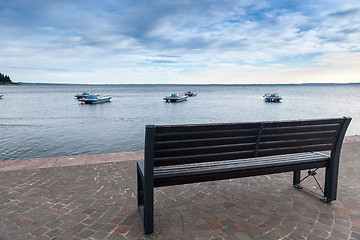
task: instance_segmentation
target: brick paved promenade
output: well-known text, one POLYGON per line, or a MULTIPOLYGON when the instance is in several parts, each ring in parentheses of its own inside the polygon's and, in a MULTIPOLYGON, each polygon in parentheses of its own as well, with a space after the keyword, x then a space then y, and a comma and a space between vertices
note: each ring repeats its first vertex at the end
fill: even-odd
MULTIPOLYGON (((28 163, 31 169, 23 170, 13 170, 25 168, 27 160, 13 161, 0 165, 0 240, 55 239, 218 239, 336 239, 360 239, 360 142, 351 142, 343 145, 338 192, 338 199, 330 204, 323 203, 316 197, 306 192, 292 188, 292 174, 281 174, 159 188, 155 192, 155 232, 149 236, 144 235, 136 203, 136 172, 134 159, 139 158, 141 153, 125 153, 121 155, 124 161, 103 163, 97 163, 96 159, 108 156, 108 161, 115 161, 120 155, 113 154, 107 155, 79 156, 48 159, 46 168, 40 168, 42 160, 32 165, 28 163), (81 164, 84 159, 92 164, 73 166, 62 166, 62 160, 81 164)), ((318 179, 323 179, 320 172, 318 179)), ((313 185, 309 178, 308 185, 313 185)))

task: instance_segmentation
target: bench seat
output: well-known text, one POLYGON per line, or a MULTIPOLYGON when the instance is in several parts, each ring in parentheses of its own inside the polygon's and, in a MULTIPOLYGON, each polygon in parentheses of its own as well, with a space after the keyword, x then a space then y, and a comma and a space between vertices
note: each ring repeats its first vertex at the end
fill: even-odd
MULTIPOLYGON (((309 152, 305 153, 287 154, 272 156, 221 161, 196 163, 176 165, 166 166, 154 167, 154 187, 159 187, 180 184, 200 182, 225 179, 229 179, 229 173, 233 175, 230 178, 235 178, 252 176, 270 174, 300 170, 326 167, 330 158, 330 157, 324 154, 316 152, 309 152)), ((141 173, 144 174, 144 160, 138 161, 138 166, 141 173)))

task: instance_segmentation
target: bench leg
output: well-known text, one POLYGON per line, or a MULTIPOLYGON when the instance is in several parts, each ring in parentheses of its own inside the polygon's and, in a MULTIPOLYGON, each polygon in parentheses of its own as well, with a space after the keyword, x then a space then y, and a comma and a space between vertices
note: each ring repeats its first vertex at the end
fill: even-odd
POLYGON ((325 202, 330 202, 334 200, 336 200, 337 193, 338 177, 338 168, 336 167, 330 166, 326 168, 325 177, 325 188, 324 192, 325 202))
POLYGON ((138 169, 137 174, 137 193, 138 209, 139 213, 142 214, 142 210, 144 205, 143 188, 143 184, 142 183, 143 181, 138 169))
POLYGON ((146 234, 151 234, 153 231, 154 221, 154 217, 153 200, 154 202, 153 195, 153 188, 148 187, 145 183, 144 196, 144 230, 146 234))
POLYGON ((151 234, 153 231, 153 222, 154 218, 153 203, 153 188, 151 184, 146 184, 144 179, 142 177, 138 169, 137 174, 137 184, 138 210, 141 216, 144 228, 145 235, 146 234, 151 234))
POLYGON ((293 186, 297 188, 299 188, 299 186, 301 175, 301 171, 299 170, 295 171, 293 171, 293 186))
POLYGON ((318 181, 315 176, 318 169, 314 169, 314 170, 309 169, 308 172, 307 176, 300 180, 301 171, 294 171, 293 182, 294 187, 298 189, 304 189, 320 197, 322 201, 325 201, 326 203, 326 199, 325 194, 323 189, 318 181), (302 184, 300 183, 309 177, 310 176, 312 176, 316 183, 317 183, 318 187, 321 191, 321 192, 318 191, 312 188, 302 184))

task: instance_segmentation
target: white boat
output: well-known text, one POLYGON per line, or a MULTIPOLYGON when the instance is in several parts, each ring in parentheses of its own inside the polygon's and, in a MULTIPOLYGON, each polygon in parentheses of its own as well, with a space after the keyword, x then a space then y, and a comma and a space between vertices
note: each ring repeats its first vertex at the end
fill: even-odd
POLYGON ((169 96, 164 97, 163 100, 165 100, 167 102, 179 102, 186 101, 188 97, 188 95, 187 97, 184 93, 180 93, 178 94, 174 93, 169 96))
POLYGON ((197 96, 197 92, 195 91, 189 91, 185 92, 185 95, 190 97, 195 96, 197 96))
POLYGON ((112 97, 110 96, 106 96, 98 94, 96 95, 89 95, 85 97, 83 97, 77 100, 82 104, 95 104, 99 103, 110 102, 110 101, 112 97))
POLYGON ((279 95, 278 93, 265 93, 264 97, 263 95, 265 101, 268 102, 280 102, 282 99, 279 95))

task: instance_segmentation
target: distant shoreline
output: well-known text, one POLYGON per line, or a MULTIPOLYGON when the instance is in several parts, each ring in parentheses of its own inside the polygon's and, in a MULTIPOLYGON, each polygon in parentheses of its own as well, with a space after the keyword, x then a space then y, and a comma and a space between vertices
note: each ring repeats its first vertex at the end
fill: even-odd
POLYGON ((19 83, 11 82, 13 83, 0 83, 0 85, 19 85, 19 83))
POLYGON ((118 84, 109 84, 105 83, 97 84, 73 83, 33 83, 18 82, 14 83, 0 83, 0 85, 71 85, 92 86, 99 86, 103 85, 114 86, 119 86, 123 85, 128 86, 147 85, 152 86, 171 86, 175 85, 182 86, 321 86, 354 85, 360 85, 360 82, 356 83, 299 83, 277 84, 189 84, 175 84, 177 83, 171 84, 164 84, 158 83, 154 84, 150 83, 134 83, 126 84, 128 83, 118 84))

